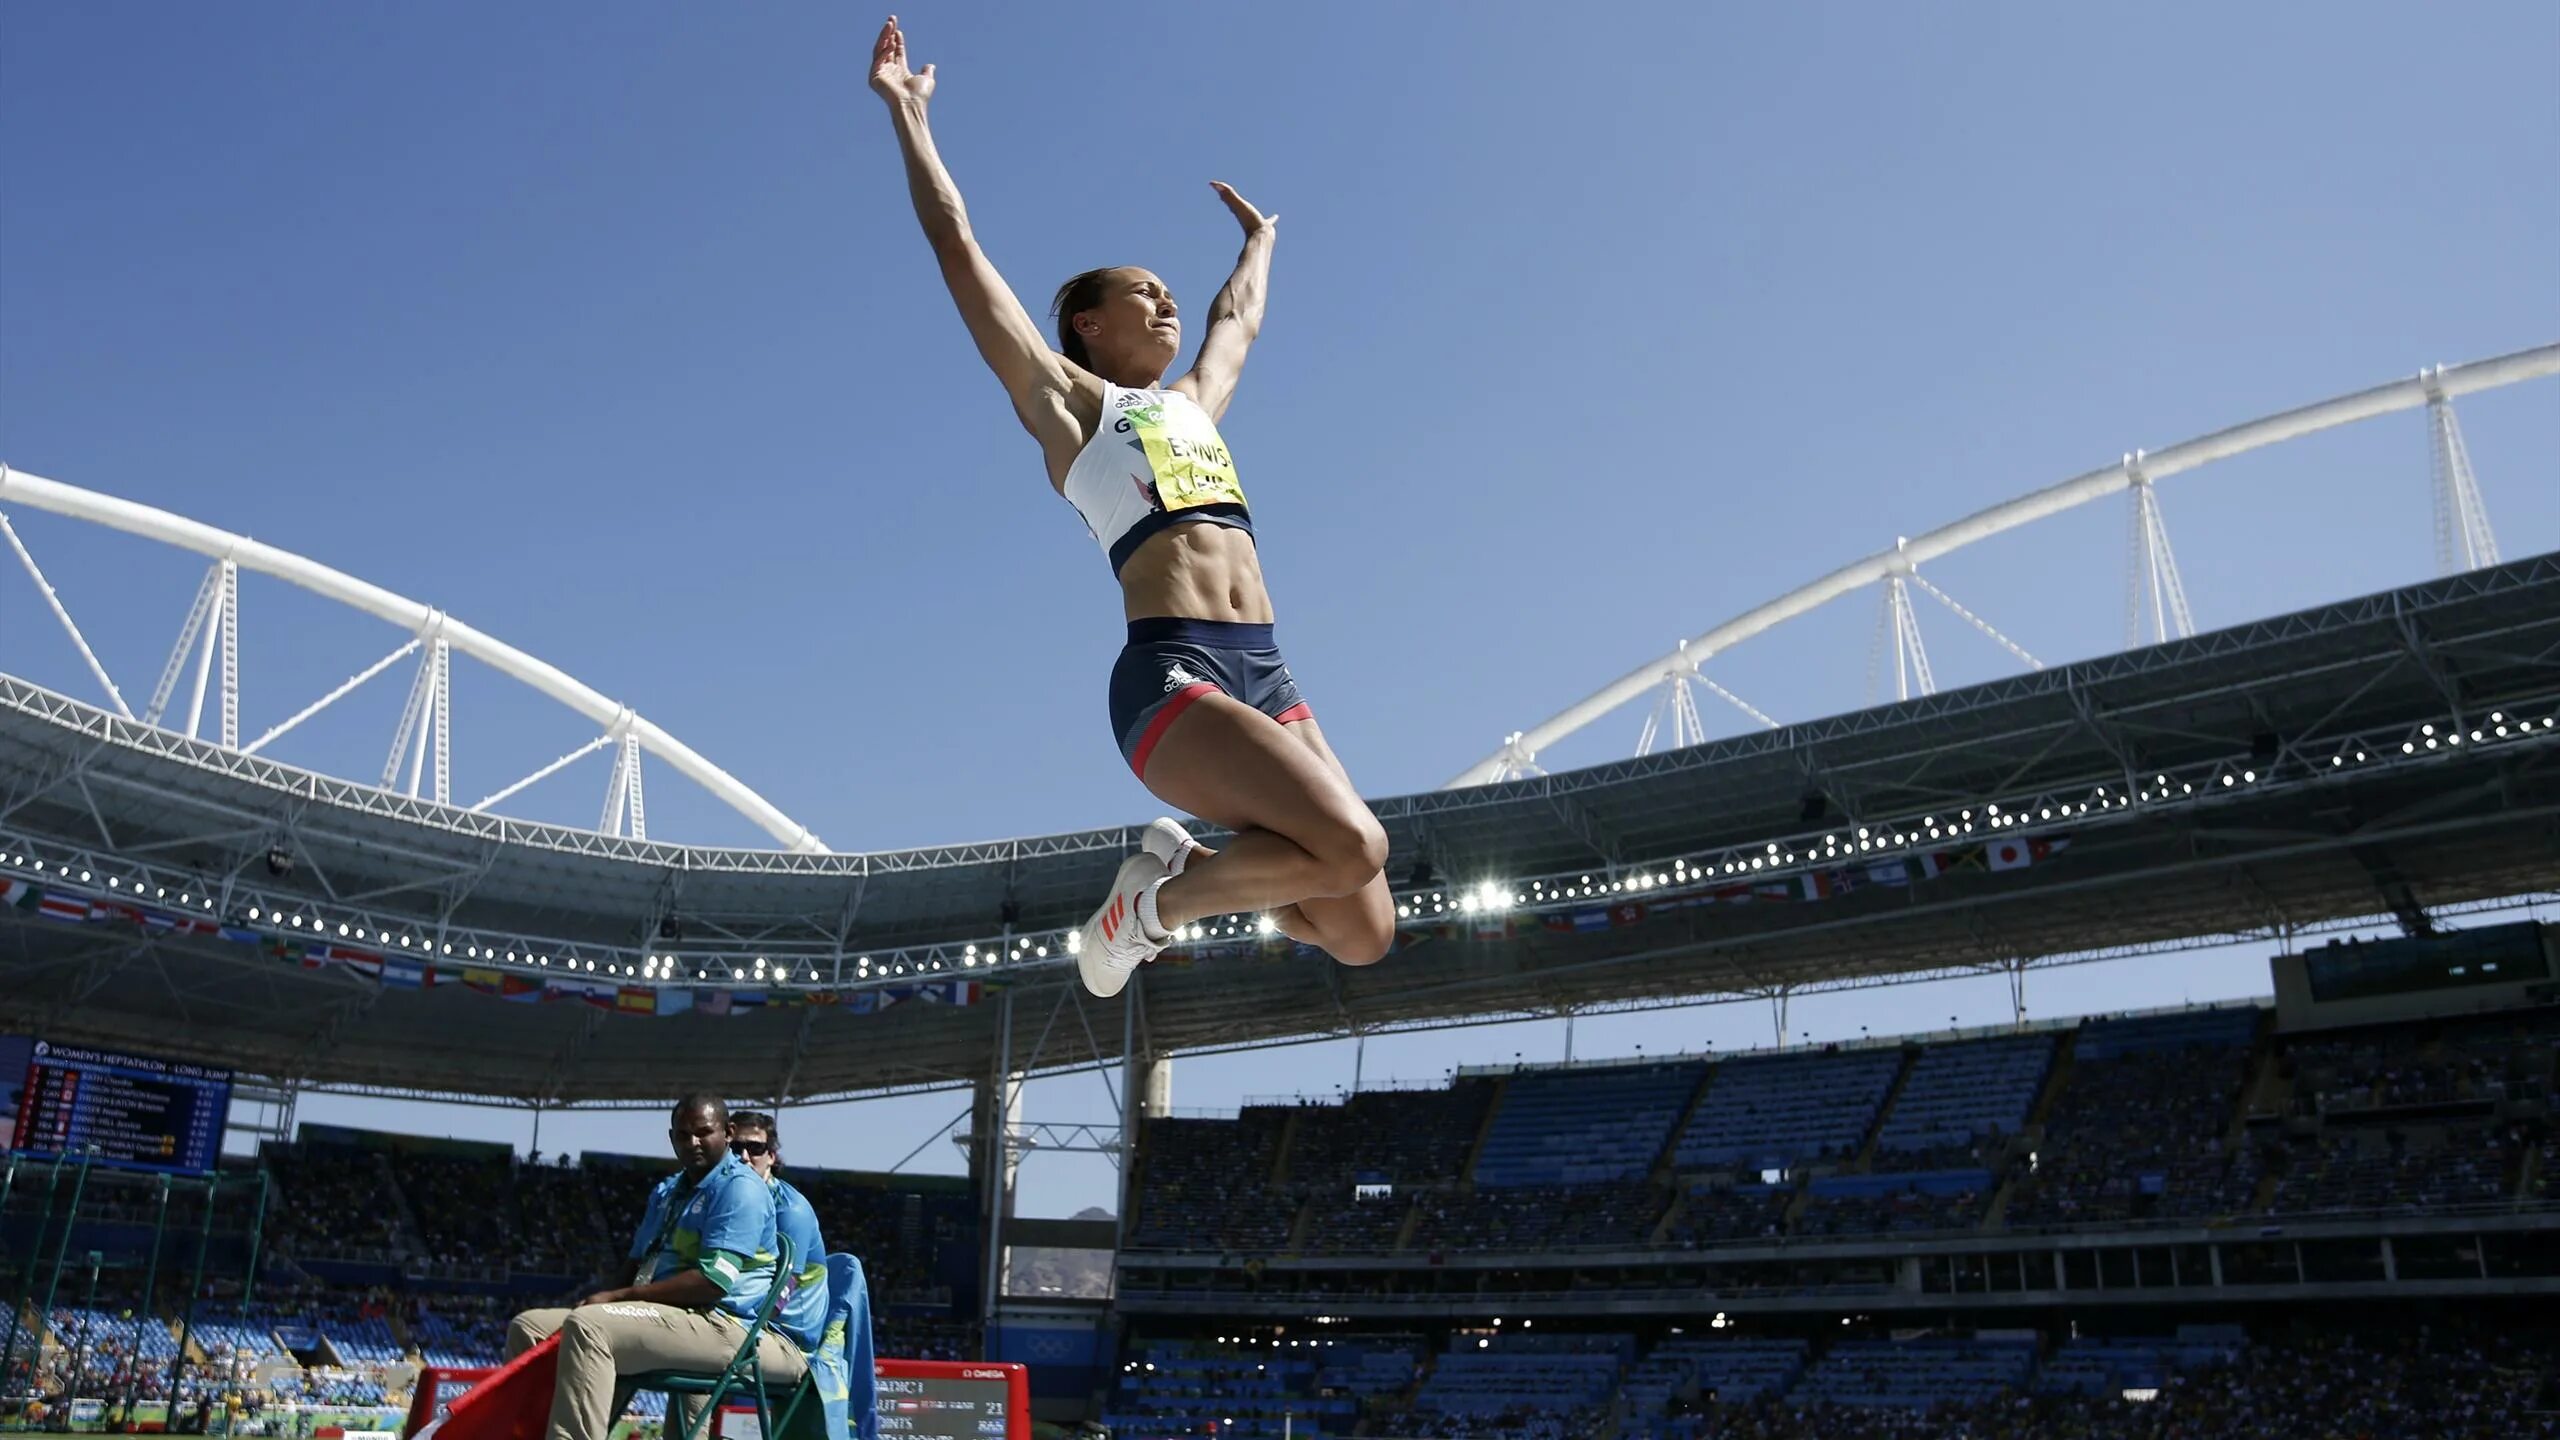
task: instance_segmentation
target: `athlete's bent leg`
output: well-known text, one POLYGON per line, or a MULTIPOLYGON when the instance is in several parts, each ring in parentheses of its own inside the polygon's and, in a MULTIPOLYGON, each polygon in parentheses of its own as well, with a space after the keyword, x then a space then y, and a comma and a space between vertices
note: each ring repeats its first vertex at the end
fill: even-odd
MULTIPOLYGON (((1297 906, 1306 923, 1320 938, 1313 940, 1345 964, 1369 965, 1384 957, 1394 942, 1394 902, 1383 870, 1356 891, 1346 895, 1307 897, 1297 906)), ((1317 722, 1311 718, 1290 722, 1283 730, 1315 753, 1350 793, 1358 794, 1347 772, 1326 741, 1317 722)))
MULTIPOLYGON (((1384 831, 1341 774, 1320 753, 1263 714, 1222 694, 1209 694, 1192 704, 1165 730, 1150 754, 1143 781, 1156 797, 1235 832, 1235 839, 1214 857, 1197 856, 1155 892, 1158 923, 1169 929, 1217 914, 1271 911, 1306 899, 1357 895, 1379 879, 1387 852, 1384 831)), ((1345 943, 1357 964, 1363 948, 1345 943)))

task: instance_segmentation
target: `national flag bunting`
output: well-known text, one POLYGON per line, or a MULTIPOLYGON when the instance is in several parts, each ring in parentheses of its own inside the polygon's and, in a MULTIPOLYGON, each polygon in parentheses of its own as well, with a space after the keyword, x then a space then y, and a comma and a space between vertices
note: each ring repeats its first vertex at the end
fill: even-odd
POLYGON ((1996 872, 2023 868, 2043 860, 2069 844, 2069 837, 2016 837, 1991 841, 1983 848, 1988 868, 1996 872))

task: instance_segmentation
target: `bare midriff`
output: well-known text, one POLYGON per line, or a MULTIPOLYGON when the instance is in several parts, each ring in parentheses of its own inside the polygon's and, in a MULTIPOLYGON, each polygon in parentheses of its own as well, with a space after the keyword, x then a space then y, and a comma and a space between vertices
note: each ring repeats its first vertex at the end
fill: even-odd
POLYGON ((1252 536, 1236 528, 1205 522, 1180 524, 1148 538, 1121 569, 1118 578, 1123 589, 1125 618, 1173 617, 1245 623, 1270 623, 1275 619, 1252 536))

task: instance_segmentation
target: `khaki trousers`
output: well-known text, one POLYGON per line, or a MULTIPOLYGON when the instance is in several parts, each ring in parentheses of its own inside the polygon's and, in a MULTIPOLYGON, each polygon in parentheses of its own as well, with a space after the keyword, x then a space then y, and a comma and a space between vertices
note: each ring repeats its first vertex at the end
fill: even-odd
MULTIPOLYGON (((715 1375, 731 1360, 744 1338, 746 1322, 724 1311, 683 1309, 649 1302, 617 1302, 569 1309, 541 1309, 518 1313, 509 1324, 506 1352, 510 1360, 555 1332, 560 1335, 559 1368, 546 1440, 608 1440, 614 1424, 628 1407, 634 1387, 623 1377, 668 1370, 715 1375)), ((788 1338, 769 1331, 761 1337, 759 1357, 768 1383, 779 1388, 796 1384, 806 1372, 806 1360, 788 1338)))

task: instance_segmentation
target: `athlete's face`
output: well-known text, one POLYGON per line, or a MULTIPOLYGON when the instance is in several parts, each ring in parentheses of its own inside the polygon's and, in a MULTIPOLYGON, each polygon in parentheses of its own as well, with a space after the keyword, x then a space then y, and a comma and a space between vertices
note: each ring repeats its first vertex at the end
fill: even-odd
POLYGON ((1180 347, 1182 335, 1178 305, 1161 279, 1148 270, 1125 267, 1112 273, 1099 304, 1079 314, 1076 321, 1090 355, 1100 364, 1125 373, 1106 376, 1124 383, 1132 378, 1151 383, 1170 367, 1180 347), (1146 376, 1135 376, 1136 370, 1151 366, 1146 376))

